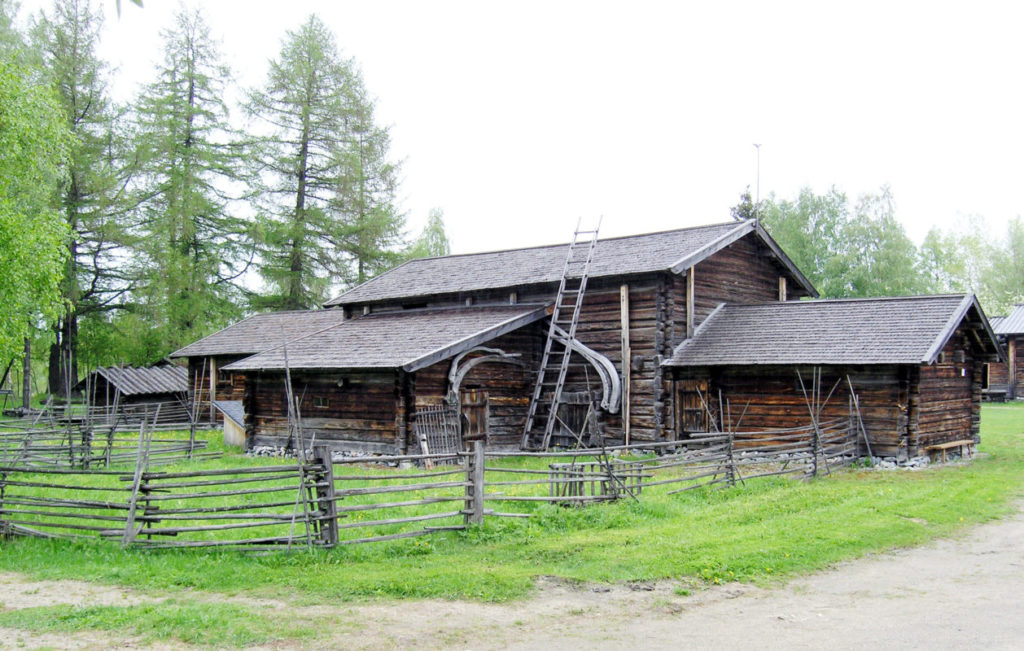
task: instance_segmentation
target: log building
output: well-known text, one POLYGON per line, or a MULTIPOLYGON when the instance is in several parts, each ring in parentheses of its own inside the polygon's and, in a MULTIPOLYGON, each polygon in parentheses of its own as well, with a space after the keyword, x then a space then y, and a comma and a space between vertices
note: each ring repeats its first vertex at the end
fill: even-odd
POLYGON ((1005 362, 992 363, 988 366, 986 375, 983 380, 985 393, 990 399, 1015 399, 1024 384, 1024 305, 1016 305, 1007 317, 993 318, 993 329, 1005 348, 1006 354, 1005 362))
MULTIPOLYGON (((247 445, 290 445, 289 399, 306 435, 341 449, 386 453, 417 451, 416 426, 429 411, 451 404, 461 413, 463 431, 501 448, 536 447, 540 438, 530 427, 540 371, 549 356, 545 346, 565 292, 567 245, 412 260, 352 289, 325 304, 326 310, 255 316, 176 352, 175 356, 188 357, 194 390, 244 401, 247 445)), ((550 420, 558 423, 550 444, 575 444, 596 430, 608 441, 644 442, 686 439, 694 425, 684 403, 693 397, 680 387, 727 377, 710 371, 691 371, 669 360, 712 318, 721 319, 721 305, 801 305, 818 293, 758 222, 744 221, 596 241, 589 253, 588 280, 579 288, 580 305, 571 322, 572 337, 561 336, 567 360, 550 420)), ((963 321, 963 337, 950 337, 953 346, 992 336, 979 307, 963 321)), ((878 390, 894 403, 900 401, 903 378, 894 370, 877 381, 895 383, 896 388, 878 390)), ((777 331, 777 348, 801 348, 802 342, 777 331)), ((878 430, 879 441, 899 439, 898 431, 878 430)), ((997 354, 993 344, 970 353, 976 356, 997 354)), ((967 429, 957 437, 969 436, 972 405, 967 405, 967 429)), ((891 359, 891 368, 907 366, 903 358, 891 359)), ((795 362, 779 361, 778 369, 794 368, 795 362)))

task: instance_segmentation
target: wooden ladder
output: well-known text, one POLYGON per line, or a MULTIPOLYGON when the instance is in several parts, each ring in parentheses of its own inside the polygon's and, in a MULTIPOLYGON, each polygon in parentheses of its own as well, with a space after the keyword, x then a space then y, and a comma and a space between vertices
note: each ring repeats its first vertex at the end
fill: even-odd
POLYGON ((593 230, 581 230, 579 221, 568 249, 565 263, 553 310, 535 387, 532 395, 522 441, 522 449, 530 449, 532 433, 543 424, 543 436, 540 448, 547 450, 558 419, 558 410, 566 378, 570 364, 571 344, 575 336, 601 220, 593 230))

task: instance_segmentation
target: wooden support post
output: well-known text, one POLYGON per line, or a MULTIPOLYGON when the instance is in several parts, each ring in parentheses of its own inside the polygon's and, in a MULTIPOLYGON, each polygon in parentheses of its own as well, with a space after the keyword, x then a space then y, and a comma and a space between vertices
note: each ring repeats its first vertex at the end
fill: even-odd
POLYGON ((785 276, 779 276, 778 283, 778 299, 781 303, 787 301, 787 280, 785 276))
POLYGON ((631 375, 630 321, 629 316, 630 303, 629 294, 629 284, 622 284, 620 288, 620 316, 621 338, 621 368, 622 382, 621 407, 620 411, 623 425, 624 440, 626 445, 630 444, 631 427, 630 420, 630 407, 631 393, 630 389, 631 375))
POLYGON ((691 267, 687 270, 686 277, 686 337, 689 338, 693 337, 694 331, 694 298, 695 294, 694 281, 694 277, 695 267, 691 267))
POLYGON ((217 375, 216 360, 212 355, 210 358, 209 403, 210 423, 216 425, 216 417, 214 405, 216 389, 216 377, 217 375))
POLYGON ((26 413, 26 415, 31 406, 31 342, 29 338, 25 338, 24 345, 24 354, 22 398, 23 407, 26 413))
POLYGON ((471 453, 466 456, 466 475, 467 479, 466 494, 466 503, 464 515, 465 524, 474 524, 479 525, 483 524, 484 506, 484 480, 485 460, 483 443, 476 439, 472 444, 471 453))
POLYGON ((1009 398, 1016 398, 1016 372, 1015 353, 1016 343, 1014 334, 1008 337, 1008 348, 1007 352, 1008 368, 1009 398))
POLYGON ((312 463, 323 466, 323 471, 319 474, 316 482, 317 486, 317 510, 322 514, 319 527, 320 543, 329 547, 336 545, 339 540, 338 515, 335 494, 332 458, 330 448, 324 445, 315 445, 313 451, 312 463))

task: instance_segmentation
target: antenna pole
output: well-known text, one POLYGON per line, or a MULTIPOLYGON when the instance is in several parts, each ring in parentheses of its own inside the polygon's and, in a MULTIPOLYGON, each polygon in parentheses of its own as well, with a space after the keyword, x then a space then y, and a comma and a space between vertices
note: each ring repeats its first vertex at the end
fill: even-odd
POLYGON ((760 206, 760 151, 761 143, 753 143, 757 153, 756 160, 756 188, 755 211, 755 220, 759 220, 760 206))

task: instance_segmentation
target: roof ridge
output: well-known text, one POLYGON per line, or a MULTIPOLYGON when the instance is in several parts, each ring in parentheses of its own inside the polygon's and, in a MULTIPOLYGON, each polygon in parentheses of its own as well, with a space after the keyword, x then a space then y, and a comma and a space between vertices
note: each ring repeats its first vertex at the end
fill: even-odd
POLYGON ((808 299, 781 301, 766 301, 758 303, 728 303, 729 307, 752 307, 763 306, 819 304, 856 303, 919 300, 956 299, 961 300, 971 293, 965 292, 961 293, 931 294, 896 296, 854 297, 808 299))
MULTIPOLYGON (((549 248, 560 248, 568 246, 571 242, 565 241, 560 243, 501 249, 497 249, 467 253, 460 253, 441 256, 433 256, 417 258, 406 261, 400 267, 413 262, 463 257, 520 251, 535 250, 549 248)), ((652 236, 678 232, 736 225, 740 222, 731 221, 727 222, 723 221, 714 223, 655 231, 603 238, 598 238, 597 243, 652 236)))

